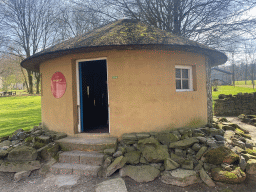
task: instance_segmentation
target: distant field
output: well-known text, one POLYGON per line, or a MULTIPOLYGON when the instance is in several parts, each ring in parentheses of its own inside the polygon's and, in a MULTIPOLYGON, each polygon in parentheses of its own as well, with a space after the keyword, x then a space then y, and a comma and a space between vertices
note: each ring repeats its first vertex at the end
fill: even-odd
MULTIPOLYGON (((245 85, 245 81, 235 81, 235 85, 245 85)), ((247 80, 246 83, 246 85, 252 85, 252 81, 251 80, 247 80)), ((254 80, 254 85, 256 85, 256 80, 254 80)))
POLYGON ((16 130, 20 128, 24 129, 25 130, 29 130, 40 123, 41 121, 41 96, 23 96, 21 97, 0 97, 0 137, 3 136, 9 135, 16 130))

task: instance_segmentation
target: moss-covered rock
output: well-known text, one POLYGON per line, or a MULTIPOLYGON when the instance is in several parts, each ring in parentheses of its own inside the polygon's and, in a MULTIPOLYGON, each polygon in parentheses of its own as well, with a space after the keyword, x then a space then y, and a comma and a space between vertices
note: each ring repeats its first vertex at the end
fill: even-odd
POLYGON ((156 134, 156 137, 158 141, 164 145, 169 145, 169 143, 174 142, 179 140, 178 136, 172 133, 166 132, 163 132, 156 134))
POLYGON ((19 146, 15 148, 9 152, 8 156, 8 160, 13 161, 31 161, 36 160, 36 159, 38 155, 37 151, 34 148, 26 146, 19 146))
POLYGON ((44 143, 39 142, 35 142, 34 144, 34 148, 37 149, 39 149, 47 145, 44 143))
POLYGON ((246 173, 251 174, 256 174, 256 160, 254 159, 249 159, 247 162, 246 169, 246 173))
POLYGON ((168 158, 166 159, 165 159, 164 163, 165 171, 168 171, 176 169, 181 166, 176 162, 173 160, 169 158, 168 158))
POLYGON ((198 143, 200 141, 196 138, 191 138, 182 140, 172 143, 170 143, 169 148, 179 148, 184 149, 188 148, 194 144, 194 143, 198 143))
POLYGON ((212 174, 213 180, 225 183, 229 183, 233 184, 238 183, 242 183, 246 178, 246 174, 239 168, 241 167, 237 167, 232 171, 224 171, 220 168, 216 168, 212 169, 212 174))
POLYGON ((152 145, 145 145, 142 151, 142 154, 145 159, 149 162, 157 163, 162 162, 167 158, 169 158, 168 148, 166 146, 160 145, 159 145, 155 147, 155 145, 151 146, 152 145))
POLYGON ((144 139, 138 141, 138 146, 141 150, 146 146, 153 146, 155 148, 161 144, 154 138, 152 137, 144 139))
POLYGON ((33 141, 33 137, 28 137, 24 140, 25 142, 26 143, 31 143, 33 141))
POLYGON ((141 152, 139 151, 131 151, 133 152, 129 152, 125 154, 125 156, 127 159, 127 164, 131 164, 134 165, 139 163, 140 162, 141 152))
POLYGON ((237 162, 238 164, 239 160, 239 156, 230 149, 224 146, 223 146, 207 151, 204 155, 205 158, 207 163, 218 165, 224 163, 231 164, 237 162))
POLYGON ((248 149, 247 147, 246 152, 251 155, 256 156, 256 150, 250 149, 248 149))

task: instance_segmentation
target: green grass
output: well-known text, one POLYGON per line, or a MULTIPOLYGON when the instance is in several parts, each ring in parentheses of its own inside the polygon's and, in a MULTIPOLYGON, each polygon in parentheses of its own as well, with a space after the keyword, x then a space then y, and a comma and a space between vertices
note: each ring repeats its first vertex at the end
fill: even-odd
POLYGON ((24 130, 29 130, 40 123, 41 121, 41 96, 19 96, 15 97, 0 97, 0 137, 9 135, 15 131, 16 130, 21 128, 24 130))

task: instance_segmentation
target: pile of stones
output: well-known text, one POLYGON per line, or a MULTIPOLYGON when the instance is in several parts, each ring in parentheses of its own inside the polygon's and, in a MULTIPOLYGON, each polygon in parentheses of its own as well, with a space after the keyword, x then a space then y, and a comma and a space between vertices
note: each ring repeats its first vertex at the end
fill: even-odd
POLYGON ((67 136, 65 133, 60 133, 48 130, 43 128, 41 124, 38 126, 34 126, 34 128, 29 131, 25 131, 21 129, 16 130, 12 135, 0 138, 0 172, 16 172, 14 179, 17 181, 24 177, 29 176, 30 172, 33 170, 41 168, 42 172, 47 171, 49 166, 56 162, 55 159, 57 160, 60 148, 58 144, 53 141, 63 138, 67 136), (52 160, 49 164, 43 164, 44 162, 52 160))
POLYGON ((214 114, 218 116, 237 116, 241 114, 256 114, 255 107, 256 109, 256 92, 252 93, 239 93, 236 95, 231 95, 233 94, 227 95, 221 94, 219 95, 217 100, 215 100, 214 110, 214 114))
POLYGON ((194 129, 180 129, 172 131, 160 132, 136 133, 124 134, 118 144, 117 148, 107 149, 104 150, 104 161, 98 175, 102 177, 108 177, 118 170, 121 177, 127 176, 138 182, 147 182, 152 181, 159 176, 163 183, 175 185, 184 187, 196 183, 205 182, 208 186, 215 187, 215 181, 229 183, 242 183, 248 176, 252 179, 256 178, 256 155, 255 144, 252 140, 248 132, 237 125, 228 122, 226 118, 216 118, 215 116, 213 125, 194 129))
POLYGON ((242 122, 253 125, 254 126, 256 126, 256 115, 246 115, 242 114, 237 117, 242 121, 242 122))

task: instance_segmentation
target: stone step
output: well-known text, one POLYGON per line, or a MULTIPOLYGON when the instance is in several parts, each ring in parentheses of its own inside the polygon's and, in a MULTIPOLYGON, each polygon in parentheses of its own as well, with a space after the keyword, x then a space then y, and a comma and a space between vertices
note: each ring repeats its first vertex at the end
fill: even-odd
POLYGON ((104 154, 98 152, 92 151, 93 152, 75 151, 68 151, 61 153, 59 156, 59 162, 62 163, 78 164, 91 165, 100 166, 103 162, 103 160, 104 154))
POLYGON ((88 165, 79 164, 61 163, 57 163, 53 165, 50 170, 53 174, 61 174, 70 175, 72 174, 77 175, 94 176, 96 177, 98 172, 100 168, 100 166, 88 165))
POLYGON ((94 136, 74 137, 68 136, 68 137, 58 140, 55 141, 61 146, 62 150, 63 149, 66 151, 71 151, 75 150, 82 151, 102 151, 107 148, 116 148, 117 146, 117 138, 115 137, 110 137, 94 136))

